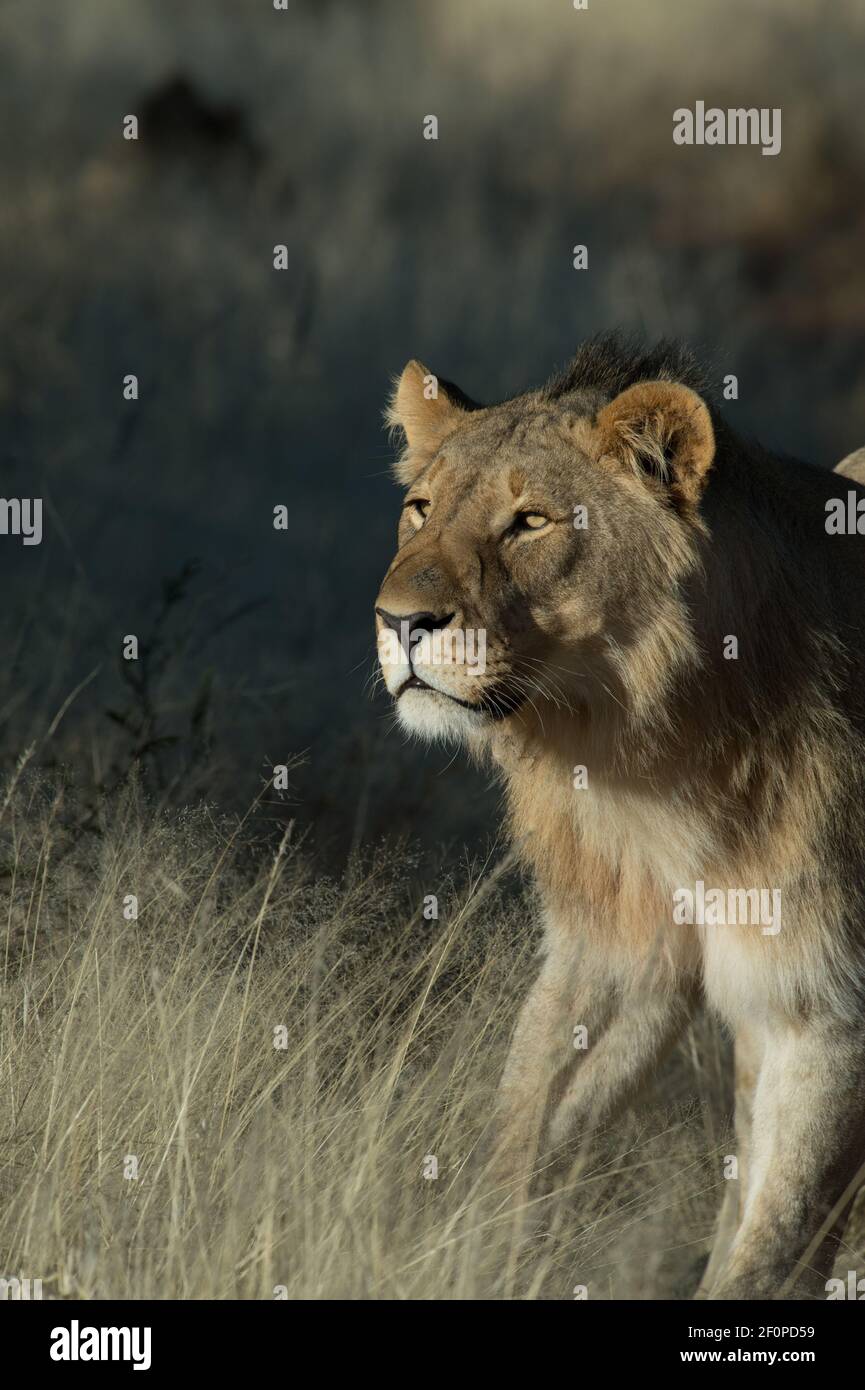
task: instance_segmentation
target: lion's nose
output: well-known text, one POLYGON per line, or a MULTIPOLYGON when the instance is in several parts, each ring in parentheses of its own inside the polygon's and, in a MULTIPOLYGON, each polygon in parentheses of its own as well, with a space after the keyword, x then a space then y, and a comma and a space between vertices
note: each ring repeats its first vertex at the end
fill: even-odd
POLYGON ((446 628, 454 616, 454 612, 438 616, 430 612, 418 612, 410 614, 395 615, 377 606, 376 611, 386 626, 399 634, 408 633, 408 655, 425 634, 431 634, 436 630, 446 628))

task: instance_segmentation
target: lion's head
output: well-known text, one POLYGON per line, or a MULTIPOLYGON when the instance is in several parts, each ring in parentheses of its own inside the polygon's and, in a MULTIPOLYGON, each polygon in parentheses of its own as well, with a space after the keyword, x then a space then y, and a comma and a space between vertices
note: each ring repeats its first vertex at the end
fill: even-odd
POLYGON ((682 380, 672 379, 666 361, 655 361, 656 379, 646 379, 646 359, 620 391, 611 388, 628 379, 624 365, 609 362, 592 380, 589 361, 545 388, 483 409, 412 360, 402 373, 389 406, 389 422, 401 430, 406 445, 395 471, 406 490, 395 553, 375 603, 378 647, 384 678, 404 729, 429 737, 459 737, 481 743, 502 725, 528 724, 605 703, 636 715, 696 651, 682 585, 698 568, 704 527, 699 503, 716 447, 711 416, 701 396, 682 380))

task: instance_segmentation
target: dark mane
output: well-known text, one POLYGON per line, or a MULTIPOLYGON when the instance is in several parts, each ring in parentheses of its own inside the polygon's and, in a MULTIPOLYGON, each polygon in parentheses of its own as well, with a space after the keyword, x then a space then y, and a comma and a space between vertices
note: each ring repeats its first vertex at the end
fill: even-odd
POLYGON ((637 382, 662 379, 677 381, 703 395, 707 393, 705 374, 691 350, 675 340, 662 340, 649 348, 636 337, 613 331, 596 335, 580 345, 569 364, 550 379, 541 389, 541 399, 555 401, 581 390, 598 390, 613 397, 637 382))

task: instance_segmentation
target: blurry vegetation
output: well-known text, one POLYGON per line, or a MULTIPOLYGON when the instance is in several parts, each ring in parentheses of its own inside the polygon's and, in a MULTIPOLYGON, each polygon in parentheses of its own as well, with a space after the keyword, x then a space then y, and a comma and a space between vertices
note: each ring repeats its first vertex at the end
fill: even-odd
MULTIPOLYGON (((227 774, 212 792, 246 802, 268 760, 304 753, 295 789, 320 837, 344 855, 359 831, 374 840, 392 825, 459 841, 490 830, 496 799, 462 761, 411 749, 389 733, 386 707, 365 693, 372 656, 371 604, 394 541, 397 504, 380 410, 393 373, 415 354, 483 400, 537 383, 590 332, 614 326, 685 337, 704 356, 711 379, 737 374, 740 398, 726 406, 733 424, 784 450, 828 464, 865 440, 865 294, 859 293, 865 223, 861 90, 865 13, 855 0, 840 0, 829 19, 804 0, 627 3, 577 12, 560 0, 291 5, 284 14, 254 0, 211 0, 206 9, 176 0, 126 7, 121 25, 101 1, 10 0, 0 11, 0 155, 12 195, 0 207, 0 264, 4 265, 0 397, 4 490, 46 496, 46 537, 37 553, 0 546, 0 638, 28 695, 9 712, 7 759, 44 730, 69 692, 97 666, 101 673, 64 715, 63 736, 93 762, 95 744, 83 725, 117 697, 104 686, 124 634, 146 629, 160 580, 200 556, 200 584, 231 612, 267 597, 184 667, 186 709, 207 698, 210 756, 227 774), (775 159, 748 148, 688 149, 672 145, 672 111, 695 102, 782 107, 783 149, 775 159), (589 271, 570 268, 574 243, 589 245, 589 271), (139 114, 140 140, 122 140, 122 117, 139 114), (121 399, 122 376, 137 373, 139 401, 121 399), (423 116, 438 114, 439 141, 422 140, 423 116), (274 505, 289 506, 289 531, 273 531, 274 505), (289 271, 273 271, 273 245, 288 246, 289 271)), ((147 714, 127 743, 151 738, 147 714)))

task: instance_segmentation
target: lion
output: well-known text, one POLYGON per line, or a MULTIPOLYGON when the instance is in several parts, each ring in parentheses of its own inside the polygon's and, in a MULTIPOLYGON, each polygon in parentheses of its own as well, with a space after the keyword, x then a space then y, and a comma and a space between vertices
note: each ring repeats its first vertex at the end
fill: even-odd
POLYGON ((584 343, 566 369, 539 388, 496 405, 481 406, 413 360, 395 385, 387 416, 405 443, 394 469, 405 491, 396 550, 375 603, 379 659, 401 728, 422 738, 454 741, 500 770, 512 845, 534 877, 542 903, 543 947, 539 970, 517 1019, 496 1106, 493 1173, 516 1190, 543 1159, 563 1154, 635 1097, 702 999, 734 1035, 736 1177, 728 1180, 714 1244, 697 1294, 722 1300, 826 1295, 825 1286, 865 1161, 865 539, 827 524, 836 501, 865 500, 865 451, 844 462, 842 477, 744 441, 721 416, 692 354, 674 343, 647 349, 611 334, 584 343))
POLYGON ((834 471, 859 483, 865 483, 865 448, 861 448, 846 456, 836 467, 834 471))

